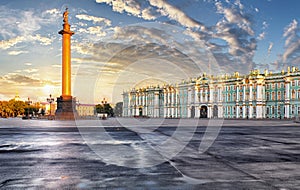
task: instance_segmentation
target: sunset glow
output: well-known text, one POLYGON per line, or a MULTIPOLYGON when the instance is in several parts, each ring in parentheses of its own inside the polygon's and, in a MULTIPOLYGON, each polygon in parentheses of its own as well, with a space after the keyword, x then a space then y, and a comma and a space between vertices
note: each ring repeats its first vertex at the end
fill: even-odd
POLYGON ((51 94, 57 96, 61 95, 61 35, 57 34, 62 27, 62 14, 67 6, 69 10, 69 22, 75 34, 72 38, 72 93, 79 101, 89 103, 102 97, 108 97, 114 102, 121 101, 122 90, 131 88, 145 80, 158 80, 164 83, 178 83, 184 79, 198 77, 202 72, 211 73, 231 74, 235 71, 245 74, 254 69, 274 71, 280 71, 288 66, 299 66, 299 20, 298 1, 262 0, 247 1, 239 0, 214 1, 210 0, 190 1, 161 1, 151 0, 145 1, 133 0, 129 2, 107 0, 69 1, 11 1, 5 0, 0 2, 0 50, 0 82, 1 86, 0 99, 5 100, 13 98, 18 90, 20 98, 31 97, 37 100, 43 100, 51 94), (87 97, 86 93, 91 93, 93 97, 87 97))

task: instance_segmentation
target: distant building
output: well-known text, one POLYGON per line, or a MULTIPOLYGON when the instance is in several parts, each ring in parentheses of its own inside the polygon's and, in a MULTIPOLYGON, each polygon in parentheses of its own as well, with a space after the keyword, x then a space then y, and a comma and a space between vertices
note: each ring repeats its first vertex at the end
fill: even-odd
POLYGON ((45 115, 55 115, 55 111, 57 107, 57 104, 53 102, 53 103, 50 104, 49 102, 40 102, 42 109, 44 109, 45 113, 45 115), (51 104, 51 108, 50 106, 51 104))
POLYGON ((114 108, 114 115, 117 117, 122 117, 123 107, 123 102, 120 102, 116 103, 116 104, 114 108))
POLYGON ((294 118, 300 114, 300 72, 297 67, 293 67, 279 73, 269 73, 266 69, 263 74, 257 70, 253 70, 247 75, 241 76, 236 71, 233 75, 215 76, 208 76, 204 73, 201 77, 183 82, 175 85, 169 85, 134 89, 123 93, 123 116, 127 117, 140 116, 178 118, 250 118, 294 118))
POLYGON ((95 116, 96 114, 96 108, 94 104, 78 104, 76 105, 76 109, 77 111, 79 116, 83 117, 88 116, 95 116))

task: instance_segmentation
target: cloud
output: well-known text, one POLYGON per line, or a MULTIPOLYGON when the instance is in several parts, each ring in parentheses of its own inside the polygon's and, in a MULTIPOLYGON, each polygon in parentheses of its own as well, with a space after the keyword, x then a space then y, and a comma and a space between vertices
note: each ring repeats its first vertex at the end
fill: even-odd
POLYGON ((286 46, 290 44, 291 43, 293 39, 297 38, 297 32, 299 31, 298 27, 298 23, 297 20, 294 19, 284 30, 283 38, 284 36, 286 39, 285 44, 286 46))
MULTIPOLYGON (((52 42, 54 40, 47 37, 44 37, 38 34, 36 35, 18 36, 19 37, 8 39, 10 40, 4 40, 0 41, 0 49, 9 49, 20 43, 28 42, 32 43, 39 42, 41 46, 42 45, 50 45, 52 42)), ((8 55, 16 55, 21 53, 25 53, 29 52, 24 50, 22 51, 10 51, 10 54, 8 55)))
POLYGON ((141 17, 146 20, 153 20, 157 18, 157 16, 154 11, 151 7, 149 7, 147 8, 143 10, 142 9, 142 13, 141 17))
POLYGON ((17 55, 21 54, 28 53, 28 51, 10 51, 9 50, 8 55, 17 55))
POLYGON ((247 32, 250 35, 254 35, 254 32, 251 27, 252 24, 248 18, 242 12, 237 10, 238 9, 230 8, 224 8, 220 2, 216 2, 216 6, 219 13, 223 14, 225 18, 228 22, 229 23, 235 24, 240 28, 247 32))
POLYGON ((261 32, 257 38, 258 40, 262 40, 266 38, 265 37, 266 33, 264 32, 262 32, 262 34, 261 32))
POLYGON ((4 79, 6 79, 8 81, 15 83, 24 84, 28 84, 33 85, 40 84, 40 80, 31 78, 31 77, 26 76, 18 74, 9 74, 4 77, 4 79))
MULTIPOLYGON (((257 41, 255 37, 255 33, 252 27, 253 24, 251 20, 251 16, 245 13, 243 8, 244 8, 240 1, 235 1, 235 3, 229 7, 225 7, 222 3, 217 1, 215 5, 217 9, 217 13, 224 16, 217 22, 217 24, 211 28, 213 28, 211 36, 205 37, 208 39, 206 43, 213 53, 218 61, 220 65, 224 66, 224 71, 230 71, 230 68, 234 70, 242 73, 246 73, 255 66, 253 59, 254 54, 257 47, 257 41)), ((260 34, 257 38, 262 39, 264 34, 260 34)))
POLYGON ((106 33, 103 29, 102 27, 98 26, 92 26, 94 27, 89 27, 86 29, 82 28, 78 29, 78 32, 83 33, 89 34, 93 36, 91 37, 95 39, 95 35, 99 37, 105 36, 106 34, 106 33))
POLYGON ((19 37, 12 38, 8 40, 4 40, 0 41, 0 49, 8 49, 19 43, 23 42, 25 38, 26 37, 21 36, 17 36, 19 37))
MULTIPOLYGON (((262 32, 260 35, 256 36, 252 26, 253 24, 250 15, 245 13, 244 7, 241 2, 237 0, 232 3, 228 1, 229 7, 223 6, 221 2, 217 2, 209 1, 209 3, 214 3, 217 9, 217 14, 223 16, 217 23, 215 26, 206 26, 200 22, 190 17, 179 8, 166 1, 159 0, 139 1, 140 0, 123 1, 119 0, 115 1, 109 0, 95 0, 99 3, 106 3, 112 6, 112 9, 117 12, 125 12, 131 15, 142 18, 146 20, 155 19, 162 15, 168 17, 171 21, 175 21, 186 29, 181 32, 197 40, 204 40, 206 45, 207 49, 211 50, 213 55, 216 55, 216 59, 223 66, 223 70, 227 71, 226 64, 231 65, 227 67, 237 68, 241 72, 247 72, 249 71, 244 69, 246 64, 248 69, 253 69, 254 65, 253 58, 257 45, 257 39, 263 39, 266 32, 262 32), (133 7, 133 9, 128 9, 128 7, 133 7)), ((138 39, 142 43, 150 43, 167 44, 169 41, 156 35, 154 28, 150 31, 134 27, 134 31, 118 27, 114 27, 114 38, 118 39, 121 38, 123 43, 138 39), (143 38, 140 36, 142 30, 150 33, 143 38)), ((88 48, 83 48, 82 50, 86 51, 88 48)))
POLYGON ((148 20, 152 20, 156 19, 159 15, 157 14, 159 13, 164 16, 166 16, 172 20, 176 21, 183 26, 190 28, 200 28, 201 30, 205 30, 205 26, 201 23, 197 21, 190 17, 185 13, 178 8, 171 4, 166 1, 160 0, 149 0, 147 5, 146 1, 134 0, 126 0, 128 1, 120 0, 96 0, 97 3, 104 3, 108 4, 112 6, 113 11, 121 13, 126 12, 130 15, 131 15, 148 20))
POLYGON ((31 69, 27 69, 23 70, 23 72, 30 73, 36 73, 40 70, 38 69, 33 69, 35 68, 31 69))
POLYGON ((171 19, 176 21, 183 26, 190 28, 200 28, 203 30, 205 30, 205 26, 201 23, 195 20, 188 16, 182 11, 178 8, 170 4, 165 1, 157 0, 149 0, 150 5, 151 5, 158 8, 160 10, 158 10, 161 14, 170 18, 171 19))
POLYGON ((104 3, 108 4, 112 6, 113 11, 121 13, 125 12, 124 11, 130 14, 135 16, 139 16, 141 12, 141 10, 140 3, 138 1, 134 0, 125 0, 127 1, 119 0, 96 0, 97 3, 104 3))
MULTIPOLYGON (((55 82, 46 80, 42 80, 37 78, 32 78, 34 77, 30 76, 14 73, 8 73, 0 79, 1 84, 2 83, 5 82, 6 84, 23 85, 21 86, 28 85, 32 87, 34 86, 37 87, 43 86, 45 84, 49 84, 56 85, 59 83, 55 82)), ((24 71, 30 74, 31 74, 38 71, 37 69, 26 69, 24 71)))
POLYGON ((58 17, 60 14, 61 16, 61 14, 60 10, 59 10, 55 8, 54 9, 50 9, 45 11, 44 14, 48 14, 54 16, 54 17, 58 17))
POLYGON ((25 63, 24 64, 24 65, 29 66, 33 65, 31 64, 33 63, 27 62, 25 63))
POLYGON ((51 26, 58 17, 54 17, 54 14, 57 14, 58 10, 56 9, 47 10, 43 12, 35 12, 32 10, 24 10, 10 9, 4 6, 0 6, 0 36, 3 40, 0 41, 0 49, 8 49, 20 43, 26 42, 33 43, 38 42, 42 45, 50 45, 53 40, 48 37, 42 36, 39 32, 43 25, 51 26))
POLYGON ((92 21, 94 24, 99 23, 105 23, 105 25, 110 26, 111 26, 111 20, 105 18, 97 17, 89 15, 83 14, 78 14, 80 15, 76 15, 76 19, 77 18, 81 20, 92 21))
POLYGON ((299 65, 300 64, 295 61, 300 55, 300 45, 299 28, 297 20, 294 19, 284 30, 283 38, 284 36, 285 38, 285 50, 283 54, 282 59, 283 62, 289 64, 287 65, 295 64, 299 65))
POLYGON ((270 55, 273 47, 273 42, 270 42, 268 49, 268 57, 270 55))

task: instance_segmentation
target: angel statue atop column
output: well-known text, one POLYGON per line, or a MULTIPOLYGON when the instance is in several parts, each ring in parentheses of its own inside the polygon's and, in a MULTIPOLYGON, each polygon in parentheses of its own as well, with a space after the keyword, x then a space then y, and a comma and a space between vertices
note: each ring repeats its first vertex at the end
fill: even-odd
POLYGON ((68 23, 68 8, 66 8, 65 12, 63 14, 63 21, 64 23, 68 23))

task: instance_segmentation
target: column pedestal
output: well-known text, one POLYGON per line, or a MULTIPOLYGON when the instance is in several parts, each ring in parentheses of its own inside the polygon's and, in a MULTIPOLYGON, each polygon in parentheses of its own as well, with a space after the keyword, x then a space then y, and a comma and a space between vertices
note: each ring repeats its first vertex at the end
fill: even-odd
POLYGON ((77 119, 75 118, 79 116, 78 115, 76 108, 76 98, 74 98, 71 96, 61 96, 57 98, 57 109, 55 115, 55 119, 60 120, 72 120, 77 119))

